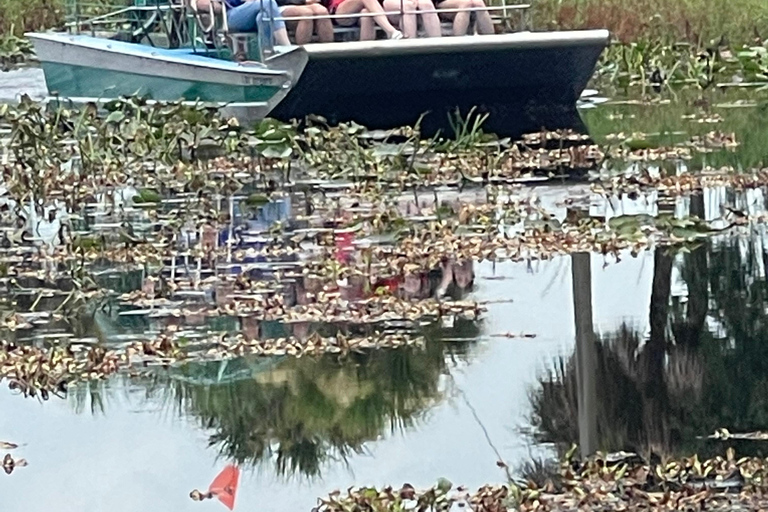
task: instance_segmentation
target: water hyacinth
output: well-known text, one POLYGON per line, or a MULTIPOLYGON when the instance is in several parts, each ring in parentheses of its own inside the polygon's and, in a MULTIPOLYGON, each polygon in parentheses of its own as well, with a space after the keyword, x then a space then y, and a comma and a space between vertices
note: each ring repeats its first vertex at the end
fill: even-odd
POLYGON ((636 454, 623 452, 607 454, 598 454, 583 461, 565 460, 559 470, 540 485, 532 481, 524 481, 485 486, 473 492, 461 487, 454 489, 451 483, 443 479, 430 489, 418 491, 408 484, 399 489, 351 488, 346 493, 336 492, 320 500, 316 511, 343 512, 351 510, 373 510, 379 512, 407 510, 444 511, 458 507, 480 512, 600 510, 758 510, 766 505, 766 459, 744 457, 737 460, 731 448, 725 456, 702 461, 695 456, 686 459, 649 463, 636 454))

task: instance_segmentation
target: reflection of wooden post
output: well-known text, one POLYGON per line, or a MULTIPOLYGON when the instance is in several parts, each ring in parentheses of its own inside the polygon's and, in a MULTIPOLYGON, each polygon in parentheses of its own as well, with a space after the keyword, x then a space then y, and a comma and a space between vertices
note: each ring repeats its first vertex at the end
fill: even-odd
POLYGON ((579 439, 580 450, 583 457, 597 451, 597 400, 596 383, 597 361, 592 312, 590 253, 576 253, 571 255, 572 265, 572 279, 576 342, 576 363, 579 439))

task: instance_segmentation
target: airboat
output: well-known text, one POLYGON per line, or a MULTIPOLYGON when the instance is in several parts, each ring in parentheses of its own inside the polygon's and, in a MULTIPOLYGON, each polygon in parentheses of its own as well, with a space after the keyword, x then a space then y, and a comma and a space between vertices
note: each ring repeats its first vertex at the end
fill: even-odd
MULTIPOLYGON (((203 102, 222 106, 243 121, 252 122, 268 116, 287 121, 316 116, 332 124, 353 121, 378 130, 420 123, 423 134, 447 130, 457 117, 473 111, 484 115, 484 129, 508 136, 531 130, 572 127, 580 122, 576 105, 610 36, 606 30, 532 32, 528 4, 500 4, 478 9, 492 11, 496 34, 450 37, 360 41, 355 28, 336 27, 336 42, 285 46, 275 45, 266 18, 257 33, 234 33, 228 30, 224 0, 211 0, 220 6, 201 13, 196 0, 88 0, 67 0, 67 33, 29 33, 43 68, 50 95, 77 101, 111 99, 121 96, 139 94, 154 100, 203 102)), ((368 15, 364 13, 356 15, 327 15, 332 18, 368 15)), ((302 17, 283 17, 284 21, 300 21, 302 17)), ((409 14, 403 8, 388 15, 409 14)))
POLYGON ((259 40, 258 33, 239 36, 227 32, 226 16, 222 25, 217 25, 217 14, 199 12, 195 0, 68 0, 66 6, 66 32, 28 33, 44 72, 48 92, 52 98, 78 103, 94 102, 99 103, 126 96, 140 95, 151 101, 181 101, 225 108, 228 113, 246 121, 257 121, 264 118, 287 94, 301 74, 308 60, 303 48, 295 46, 278 49, 259 40))

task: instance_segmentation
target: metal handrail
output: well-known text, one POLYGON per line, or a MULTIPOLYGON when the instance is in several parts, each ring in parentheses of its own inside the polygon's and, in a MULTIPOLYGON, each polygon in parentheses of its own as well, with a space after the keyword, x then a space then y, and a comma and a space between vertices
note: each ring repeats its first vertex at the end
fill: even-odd
POLYGON ((135 12, 152 11, 161 11, 184 10, 184 5, 158 5, 156 6, 128 6, 109 13, 103 14, 89 18, 85 18, 81 20, 66 22, 64 27, 70 27, 79 24, 91 24, 96 22, 100 22, 109 18, 124 14, 135 12))

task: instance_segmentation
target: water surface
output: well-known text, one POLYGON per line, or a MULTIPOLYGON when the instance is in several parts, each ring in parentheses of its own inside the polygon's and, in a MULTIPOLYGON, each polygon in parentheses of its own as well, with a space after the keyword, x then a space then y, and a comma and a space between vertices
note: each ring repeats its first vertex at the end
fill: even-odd
MULTIPOLYGON (((146 371, 140 378, 116 377, 106 382, 71 388, 68 398, 39 402, 0 388, 0 439, 23 445, 13 453, 31 463, 0 479, 3 511, 122 511, 222 509, 217 502, 195 503, 187 497, 192 488, 204 489, 224 466, 233 462, 243 469, 235 510, 311 510, 318 497, 356 484, 429 486, 441 477, 471 487, 506 479, 500 459, 518 475, 530 460, 557 457, 574 442, 589 443, 595 448, 667 455, 715 451, 721 446, 699 438, 722 426, 739 432, 768 428, 768 341, 765 226, 759 224, 713 238, 687 253, 672 253, 662 248, 614 257, 600 254, 558 257, 548 261, 475 264, 458 288, 461 296, 489 304, 481 320, 426 326, 427 345, 422 349, 396 349, 344 357, 244 359, 146 371), (591 322, 590 335, 577 338, 577 321, 591 322), (587 300, 574 305, 574 292, 587 300), (578 411, 577 396, 587 405, 578 411)), ((633 165, 698 171, 708 166, 746 169, 765 164, 768 150, 761 135, 768 133, 760 94, 733 91, 703 101, 683 95, 670 104, 604 104, 582 113, 594 139, 603 147, 611 146, 615 133, 644 133, 661 144, 674 144, 713 131, 734 132, 739 147, 696 154, 693 158, 633 165)), ((659 212, 655 192, 604 199, 593 195, 586 184, 535 187, 520 192, 537 198, 560 219, 565 215, 566 200, 585 200, 596 216, 659 212)), ((723 187, 709 189, 702 195, 672 199, 672 208, 680 215, 695 213, 709 220, 721 219, 726 205, 756 214, 765 211, 764 190, 734 191, 723 187)), ((76 333, 111 341, 161 328, 162 320, 121 315, 119 311, 98 313, 76 333)), ((22 92, 41 93, 38 70, 0 75, 0 98, 12 99, 22 92)), ((631 164, 610 161, 597 171, 608 174, 625 172, 631 164)), ((288 332, 296 326, 262 325, 257 328, 288 332)), ((739 449, 761 453, 762 447, 755 443, 739 449)), ((250 328, 235 322, 230 329, 250 328)))

